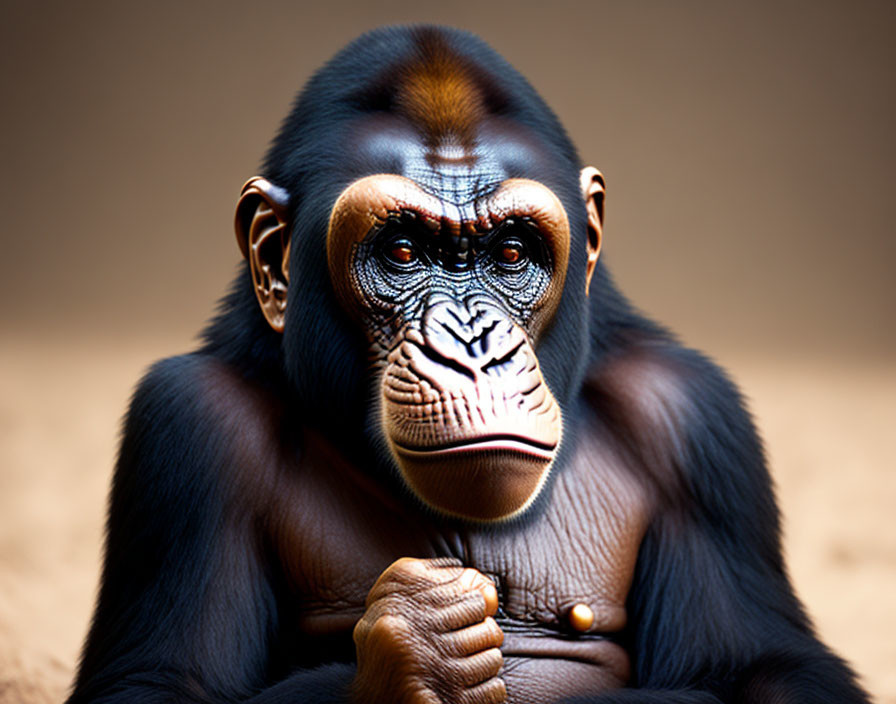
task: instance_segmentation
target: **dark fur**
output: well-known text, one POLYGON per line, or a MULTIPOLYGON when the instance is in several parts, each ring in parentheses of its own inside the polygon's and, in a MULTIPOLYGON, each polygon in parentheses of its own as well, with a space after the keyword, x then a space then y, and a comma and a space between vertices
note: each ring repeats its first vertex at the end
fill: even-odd
MULTIPOLYGON (((342 149, 354 118, 378 110, 395 110, 398 97, 384 78, 391 65, 412 62, 419 30, 396 28, 366 34, 335 57, 306 85, 267 156, 263 175, 291 193, 293 256, 289 280, 301 283, 301 305, 289 305, 285 338, 271 331, 257 308, 247 270, 241 271, 197 353, 157 363, 139 386, 128 413, 109 508, 107 548, 100 597, 70 702, 343 702, 353 673, 352 652, 332 652, 333 664, 304 671, 327 644, 296 642, 281 625, 290 620, 290 604, 270 562, 267 546, 251 540, 253 515, 235 514, 240 454, 208 369, 216 364, 234 369, 263 393, 279 399, 283 412, 270 420, 270 435, 294 443, 287 428, 316 427, 326 434, 364 438, 347 449, 349 459, 389 482, 393 467, 369 413, 365 340, 338 308, 330 289, 323 246, 330 206, 344 187, 369 169, 342 149)), ((665 497, 642 545, 628 604, 630 626, 625 635, 634 666, 632 689, 600 695, 598 702, 867 702, 847 667, 818 642, 790 585, 782 561, 778 514, 761 446, 737 390, 709 360, 679 346, 669 334, 633 310, 600 263, 587 300, 582 289, 568 285, 554 323, 538 346, 543 372, 570 419, 578 403, 592 403, 635 453, 646 450, 626 409, 614 405, 603 371, 618 357, 640 347, 676 370, 690 410, 670 421, 674 427, 667 478, 651 478, 665 497)), ((472 67, 486 108, 537 131, 554 152, 556 171, 540 176, 565 202, 573 232, 584 232, 584 213, 577 181, 580 159, 558 120, 521 76, 477 38, 446 29, 443 40, 472 67)), ((572 245, 568 281, 584 281, 584 238, 572 245)))

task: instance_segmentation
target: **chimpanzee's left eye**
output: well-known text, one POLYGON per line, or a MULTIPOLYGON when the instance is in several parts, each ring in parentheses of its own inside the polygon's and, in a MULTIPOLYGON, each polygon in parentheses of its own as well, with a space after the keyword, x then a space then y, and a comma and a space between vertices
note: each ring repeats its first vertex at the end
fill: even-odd
POLYGON ((506 237, 496 244, 492 251, 492 256, 497 263, 508 268, 517 268, 525 264, 528 259, 528 254, 526 246, 521 239, 514 237, 506 237))

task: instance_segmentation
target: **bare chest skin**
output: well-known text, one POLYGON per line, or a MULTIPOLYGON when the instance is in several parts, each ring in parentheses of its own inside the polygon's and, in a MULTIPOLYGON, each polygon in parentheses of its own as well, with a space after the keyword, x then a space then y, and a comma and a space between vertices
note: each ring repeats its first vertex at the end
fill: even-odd
POLYGON ((558 697, 623 686, 629 678, 629 657, 613 639, 626 625, 625 601, 648 515, 647 496, 629 469, 591 433, 576 447, 573 459, 553 481, 544 509, 512 526, 446 529, 428 515, 394 497, 340 458, 339 452, 320 439, 310 439, 300 467, 283 467, 274 494, 275 518, 273 540, 298 607, 294 627, 304 636, 351 641, 351 630, 363 613, 367 593, 381 573, 397 558, 453 556, 493 578, 499 586, 500 609, 496 619, 505 633, 503 675, 511 701, 550 701, 558 697), (586 604, 594 614, 594 624, 583 634, 570 626, 570 610, 577 604, 586 604))

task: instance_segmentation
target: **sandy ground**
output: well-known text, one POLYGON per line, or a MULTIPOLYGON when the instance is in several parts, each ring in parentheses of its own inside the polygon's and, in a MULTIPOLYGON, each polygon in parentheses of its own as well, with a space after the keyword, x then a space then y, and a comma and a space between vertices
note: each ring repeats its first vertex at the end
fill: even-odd
MULTIPOLYGON (((89 618, 96 585, 105 496, 113 462, 120 417, 140 373, 155 358, 184 349, 184 341, 155 339, 140 343, 66 342, 0 338, 0 702, 55 703, 63 699, 89 618)), ((877 702, 896 704, 896 487, 894 429, 896 425, 896 365, 736 361, 726 364, 746 392, 767 443, 785 520, 786 545, 792 577, 824 640, 853 664, 877 702)))

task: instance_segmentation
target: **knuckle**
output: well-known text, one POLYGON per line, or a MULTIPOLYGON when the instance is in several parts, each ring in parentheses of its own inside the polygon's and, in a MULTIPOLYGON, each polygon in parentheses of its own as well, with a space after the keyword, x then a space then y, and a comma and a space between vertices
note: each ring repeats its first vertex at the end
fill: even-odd
POLYGON ((464 595, 463 599, 456 603, 454 607, 458 614, 458 618, 463 619, 464 623, 470 625, 481 623, 486 616, 484 600, 479 592, 473 592, 464 595))
POLYGON ((491 580, 476 569, 467 567, 469 568, 464 568, 458 579, 458 586, 464 591, 477 590, 486 585, 492 584, 491 580))
POLYGON ((362 617, 356 624, 353 630, 353 639, 356 645, 362 645, 366 640, 369 634, 370 628, 370 623, 366 618, 362 617))
POLYGON ((494 619, 490 616, 485 619, 486 634, 487 642, 491 645, 497 648, 504 644, 504 635, 503 631, 494 619))
POLYGON ((420 559, 402 557, 390 564, 380 575, 370 590, 366 602, 368 607, 375 602, 388 597, 393 594, 406 591, 408 586, 420 581, 427 570, 420 559))
POLYGON ((392 650, 400 648, 403 643, 409 640, 410 629, 406 620, 398 615, 387 614, 379 617, 369 629, 366 640, 374 647, 392 650))
POLYGON ((425 568, 418 559, 404 557, 397 560, 390 564, 382 573, 373 587, 384 587, 396 582, 403 583, 409 578, 413 578, 423 574, 425 572, 425 568))
POLYGON ((459 654, 472 654, 500 644, 495 642, 493 634, 485 623, 479 623, 447 634, 446 638, 450 640, 450 645, 453 651, 459 654))
POLYGON ((487 687, 484 693, 486 699, 484 700, 490 704, 497 704, 506 701, 507 697, 507 692, 505 684, 503 680, 496 677, 490 687, 487 687))
POLYGON ((483 664, 490 676, 497 675, 504 663, 503 655, 498 647, 494 647, 482 652, 483 664))
POLYGON ((454 575, 450 574, 455 570, 459 572, 461 568, 454 565, 454 560, 436 559, 425 559, 402 557, 390 564, 381 574, 370 591, 368 598, 368 603, 373 599, 381 598, 395 592, 410 593, 437 586, 451 580, 454 575))
POLYGON ((442 704, 442 699, 432 690, 427 687, 420 687, 412 690, 408 697, 406 698, 407 704, 442 704))
POLYGON ((451 679, 468 687, 474 687, 495 677, 500 671, 503 665, 503 657, 498 649, 495 648, 451 660, 451 679))
POLYGON ((421 574, 427 570, 423 560, 408 557, 404 557, 394 561, 386 571, 395 571, 401 573, 421 574))
MULTIPOLYGON (((432 616, 433 625, 436 630, 443 633, 450 633, 473 626, 481 621, 484 616, 482 609, 478 607, 475 601, 469 599, 465 599, 437 607, 432 616)), ((460 638, 463 634, 455 634, 454 639, 460 638)))
POLYGON ((490 679, 464 691, 458 698, 459 704, 500 704, 507 700, 507 693, 505 683, 501 678, 494 677, 490 679))

